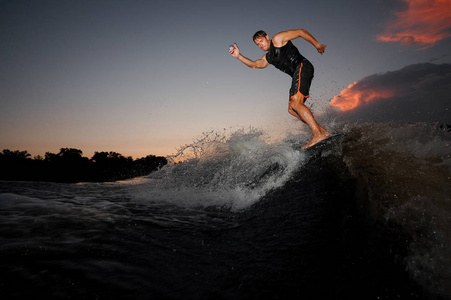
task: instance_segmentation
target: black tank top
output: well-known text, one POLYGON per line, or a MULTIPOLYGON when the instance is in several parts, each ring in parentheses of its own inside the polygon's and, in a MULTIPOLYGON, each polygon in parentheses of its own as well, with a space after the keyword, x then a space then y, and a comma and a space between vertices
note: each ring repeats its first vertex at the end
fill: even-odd
POLYGON ((301 62, 304 58, 300 53, 298 49, 295 47, 291 41, 288 41, 286 45, 282 47, 278 48, 273 45, 272 40, 270 44, 270 49, 266 55, 266 59, 269 63, 273 65, 278 69, 282 71, 293 77, 295 69, 301 62))

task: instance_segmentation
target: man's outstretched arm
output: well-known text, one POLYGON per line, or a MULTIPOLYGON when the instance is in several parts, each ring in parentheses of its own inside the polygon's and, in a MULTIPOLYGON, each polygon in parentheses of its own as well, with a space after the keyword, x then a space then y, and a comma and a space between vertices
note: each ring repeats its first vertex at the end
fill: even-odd
POLYGON ((264 55, 261 59, 254 61, 242 55, 241 55, 240 51, 236 43, 232 46, 230 46, 229 51, 232 56, 239 59, 241 62, 249 67, 254 68, 266 68, 269 64, 266 59, 266 55, 264 55))
POLYGON ((281 47, 285 45, 288 41, 301 37, 305 40, 311 43, 317 50, 320 54, 323 54, 325 50, 326 46, 326 45, 319 43, 307 30, 303 29, 299 29, 295 30, 290 30, 281 32, 275 35, 272 40, 275 47, 281 47))

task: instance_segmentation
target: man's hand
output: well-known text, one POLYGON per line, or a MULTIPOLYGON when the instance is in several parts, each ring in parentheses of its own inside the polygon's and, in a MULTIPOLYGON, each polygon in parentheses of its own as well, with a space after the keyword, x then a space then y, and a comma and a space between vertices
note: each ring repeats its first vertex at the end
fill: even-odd
POLYGON ((240 53, 240 51, 236 43, 235 43, 229 47, 229 51, 232 56, 236 58, 238 58, 238 57, 240 53))
POLYGON ((236 58, 249 67, 254 69, 255 68, 266 68, 269 64, 266 59, 266 54, 260 59, 254 61, 248 58, 247 58, 240 54, 240 51, 236 43, 235 43, 229 47, 229 52, 232 56, 236 58))
POLYGON ((319 44, 316 48, 318 52, 318 53, 323 54, 325 50, 326 46, 327 45, 321 44, 319 44))

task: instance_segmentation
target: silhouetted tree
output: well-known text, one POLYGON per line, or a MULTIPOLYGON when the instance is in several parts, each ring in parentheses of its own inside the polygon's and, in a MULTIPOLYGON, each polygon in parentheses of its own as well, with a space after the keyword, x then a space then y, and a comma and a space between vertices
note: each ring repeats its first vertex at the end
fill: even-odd
POLYGON ((160 168, 166 164, 167 160, 163 157, 158 157, 151 155, 134 161, 131 157, 125 157, 119 153, 115 152, 96 152, 91 159, 82 156, 82 151, 74 148, 61 148, 58 154, 46 152, 45 157, 37 156, 33 159, 30 159, 30 154, 26 151, 12 151, 5 149, 0 154, 0 179, 13 180, 26 180, 43 181, 66 182, 95 181, 111 181, 127 179, 148 174, 160 168))
POLYGON ((50 153, 51 152, 46 152, 45 154, 45 158, 43 159, 47 162, 52 163, 59 163, 61 159, 61 158, 58 154, 50 153))
POLYGON ((3 149, 2 153, 0 154, 0 158, 12 161, 10 160, 23 160, 27 159, 32 156, 25 150, 26 151, 21 151, 15 150, 17 151, 12 151, 8 149, 3 149))
POLYGON ((89 171, 90 167, 88 158, 82 156, 82 151, 74 148, 61 148, 58 154, 46 152, 44 161, 46 162, 46 166, 44 177, 51 181, 66 182, 87 181, 91 180, 89 171))
POLYGON ((77 161, 83 158, 82 155, 82 150, 71 148, 61 148, 59 153, 57 154, 65 160, 68 161, 77 161))
POLYGON ((95 153, 91 159, 93 162, 98 163, 102 163, 108 161, 109 157, 109 153, 107 152, 95 152, 95 153))
POLYGON ((23 170, 29 169, 31 163, 30 154, 26 151, 12 151, 8 149, 4 149, 0 154, 0 178, 3 179, 10 178, 13 180, 18 180, 23 176, 29 176, 28 172, 23 174, 23 170))

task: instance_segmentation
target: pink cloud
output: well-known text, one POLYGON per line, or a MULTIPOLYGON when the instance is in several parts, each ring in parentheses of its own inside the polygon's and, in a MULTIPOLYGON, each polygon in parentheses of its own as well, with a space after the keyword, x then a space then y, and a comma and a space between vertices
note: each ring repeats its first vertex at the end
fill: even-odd
POLYGON ((346 111, 351 110, 363 104, 366 104, 375 100, 389 98, 394 96, 394 91, 388 88, 378 88, 372 87, 362 82, 355 82, 349 85, 348 88, 341 91, 340 95, 335 96, 331 101, 330 104, 334 106, 339 107, 342 111, 346 111))
POLYGON ((349 121, 363 120, 380 121, 391 121, 395 120, 413 122, 420 122, 427 121, 451 124, 450 96, 451 92, 451 64, 420 63, 407 66, 399 70, 371 75, 351 84, 331 100, 329 104, 341 108, 333 111, 337 117, 349 121))
POLYGON ((436 42, 451 36, 451 0, 402 0, 407 6, 406 10, 393 13, 397 17, 386 26, 385 32, 377 36, 377 40, 384 42, 399 42, 405 45, 419 45, 424 46, 420 50, 432 47, 436 42))

